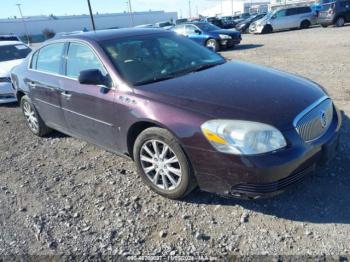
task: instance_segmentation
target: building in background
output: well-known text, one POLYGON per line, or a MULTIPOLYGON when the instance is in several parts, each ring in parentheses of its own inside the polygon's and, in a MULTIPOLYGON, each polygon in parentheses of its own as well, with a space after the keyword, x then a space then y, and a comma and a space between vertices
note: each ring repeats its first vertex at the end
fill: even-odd
POLYGON ((252 12, 250 13, 261 12, 265 12, 269 9, 270 1, 262 0, 243 1, 239 1, 235 0, 236 1, 228 0, 223 0, 221 4, 218 0, 218 4, 212 8, 210 8, 201 13, 201 15, 206 16, 226 16, 233 15, 241 13, 245 13, 252 12))
MULTIPOLYGON (((50 16, 42 16, 28 17, 24 18, 30 35, 33 37, 37 35, 42 35, 44 30, 49 30, 55 33, 88 30, 92 30, 90 15, 56 16, 52 15, 50 16)), ((121 28, 133 26, 132 25, 130 14, 125 12, 126 13, 102 14, 95 14, 94 17, 97 30, 98 29, 121 28)), ((147 12, 133 12, 133 25, 152 24, 162 21, 176 20, 178 16, 176 12, 152 11, 147 12)), ((21 36, 25 35, 22 19, 0 19, 0 34, 15 34, 21 36)))
POLYGON ((270 9, 274 9, 285 6, 300 6, 311 5, 317 2, 316 0, 271 0, 271 2, 270 9))

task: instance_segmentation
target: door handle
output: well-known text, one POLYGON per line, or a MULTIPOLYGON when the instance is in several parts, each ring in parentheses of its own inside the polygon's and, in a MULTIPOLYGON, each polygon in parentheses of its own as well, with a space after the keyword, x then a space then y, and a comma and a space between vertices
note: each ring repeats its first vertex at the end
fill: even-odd
POLYGON ((67 92, 68 91, 64 91, 62 92, 61 93, 61 94, 64 98, 69 99, 70 99, 72 95, 67 92))
POLYGON ((37 88, 36 87, 36 84, 33 82, 28 82, 28 86, 33 89, 37 88))

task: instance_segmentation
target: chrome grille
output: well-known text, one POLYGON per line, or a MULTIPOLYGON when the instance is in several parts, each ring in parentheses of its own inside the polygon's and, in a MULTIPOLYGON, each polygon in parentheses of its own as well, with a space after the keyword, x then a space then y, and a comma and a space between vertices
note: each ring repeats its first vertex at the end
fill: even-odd
POLYGON ((330 98, 324 98, 321 100, 314 104, 301 113, 296 119, 295 123, 295 127, 297 131, 301 137, 305 142, 310 142, 319 138, 325 134, 329 128, 333 120, 333 104, 330 98))

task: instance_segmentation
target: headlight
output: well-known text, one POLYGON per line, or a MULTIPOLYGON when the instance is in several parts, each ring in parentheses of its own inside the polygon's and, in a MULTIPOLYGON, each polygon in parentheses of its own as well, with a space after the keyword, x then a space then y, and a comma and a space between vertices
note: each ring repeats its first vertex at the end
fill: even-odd
POLYGON ((274 151, 286 147, 287 144, 285 139, 281 132, 272 126, 266 124, 254 122, 235 120, 211 120, 204 123, 201 128, 204 135, 213 146, 217 150, 224 153, 239 155, 255 155, 274 151))
POLYGON ((225 40, 233 39, 232 38, 232 37, 228 35, 221 34, 219 35, 220 39, 225 40))
POLYGON ((239 24, 238 27, 239 29, 243 28, 246 24, 239 24))

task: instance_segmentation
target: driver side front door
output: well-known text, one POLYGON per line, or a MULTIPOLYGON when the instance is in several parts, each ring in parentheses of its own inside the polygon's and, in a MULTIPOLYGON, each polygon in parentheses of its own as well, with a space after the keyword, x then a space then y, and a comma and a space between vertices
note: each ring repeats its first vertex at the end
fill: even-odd
POLYGON ((115 89, 111 87, 80 84, 78 80, 80 72, 89 69, 97 69, 101 71, 103 75, 107 75, 108 73, 95 51, 91 47, 84 43, 70 42, 68 48, 66 57, 65 75, 66 77, 60 84, 62 91, 61 95, 62 107, 69 131, 75 136, 82 138, 90 142, 113 151, 118 151, 119 146, 117 137, 118 133, 116 125, 117 114, 115 104, 115 89))

